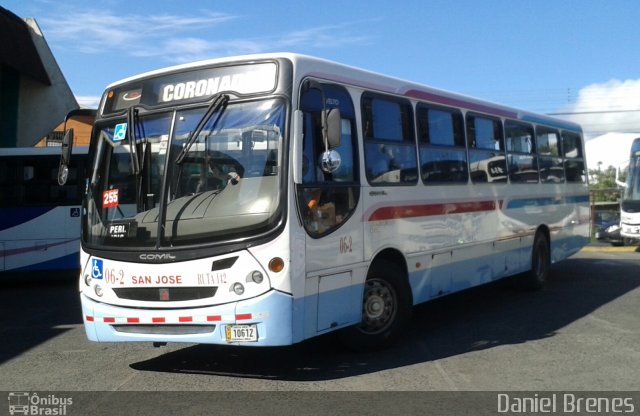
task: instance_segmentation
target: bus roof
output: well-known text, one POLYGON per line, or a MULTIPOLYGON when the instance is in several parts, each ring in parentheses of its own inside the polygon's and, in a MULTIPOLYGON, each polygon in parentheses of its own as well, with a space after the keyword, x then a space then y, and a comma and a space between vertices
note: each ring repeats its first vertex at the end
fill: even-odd
POLYGON ((298 81, 307 76, 338 82, 381 92, 399 95, 410 98, 428 101, 447 106, 459 107, 478 112, 535 123, 548 125, 577 132, 582 132, 580 125, 576 123, 542 114, 535 113, 440 89, 398 78, 312 56, 286 52, 232 56, 200 61, 168 67, 144 73, 117 81, 106 87, 110 89, 124 83, 165 74, 210 66, 224 64, 252 62, 273 59, 286 59, 294 63, 294 75, 298 81))

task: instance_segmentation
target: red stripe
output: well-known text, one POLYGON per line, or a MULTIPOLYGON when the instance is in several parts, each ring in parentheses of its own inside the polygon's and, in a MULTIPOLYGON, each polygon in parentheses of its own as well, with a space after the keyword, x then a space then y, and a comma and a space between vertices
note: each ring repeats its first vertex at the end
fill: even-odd
POLYGON ((140 321, 140 319, 136 317, 128 317, 127 319, 127 323, 139 323, 140 321))
POLYGON ((184 317, 179 317, 179 322, 192 322, 193 320, 194 319, 190 316, 186 316, 184 317))
POLYGON ((104 323, 115 323, 115 318, 111 317, 104 317, 103 319, 104 323))
POLYGON ((153 317, 152 320, 153 323, 163 323, 165 322, 165 318, 163 317, 153 317))
POLYGON ((472 202, 447 203, 439 204, 426 204, 402 206, 398 206, 382 207, 377 209, 369 216, 368 221, 374 221, 395 219, 419 217, 476 212, 489 211, 495 210, 496 206, 496 201, 476 201, 472 202))
POLYGON ((221 316, 207 316, 207 321, 220 321, 222 320, 221 316))
POLYGON ((508 109, 500 108, 482 103, 478 103, 452 97, 448 97, 420 90, 411 89, 407 91, 404 95, 411 97, 457 107, 462 107, 473 110, 506 117, 514 118, 518 119, 518 114, 508 109))
POLYGON ((77 241, 79 239, 75 238, 41 246, 37 246, 32 245, 28 247, 24 247, 10 250, 8 249, 3 252, 5 257, 37 251, 45 250, 71 242, 77 241))
POLYGON ((251 313, 247 313, 245 314, 236 314, 236 320, 248 320, 252 319, 252 315, 251 313))
POLYGON ((88 316, 88 315, 84 318, 86 318, 86 321, 92 322, 94 321, 94 317, 92 316, 88 316))

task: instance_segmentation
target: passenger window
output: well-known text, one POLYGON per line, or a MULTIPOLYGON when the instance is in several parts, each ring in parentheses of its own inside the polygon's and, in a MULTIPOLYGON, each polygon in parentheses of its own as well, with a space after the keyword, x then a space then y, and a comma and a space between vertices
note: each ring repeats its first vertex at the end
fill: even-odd
POLYGON ((18 179, 18 172, 20 172, 22 167, 18 158, 0 158, 0 207, 9 207, 20 206, 22 202, 23 187, 21 185, 22 181, 18 179))
POLYGON ((420 144, 419 151, 422 181, 426 184, 455 183, 468 183, 468 167, 464 137, 464 131, 462 115, 459 110, 434 108, 419 103, 417 111, 417 120, 420 144))
POLYGON ((565 177, 567 182, 580 183, 586 183, 586 173, 582 145, 582 140, 580 135, 575 133, 563 131, 562 134, 562 147, 564 159, 565 177))
POLYGON ((369 94, 363 94, 362 105, 363 130, 365 138, 365 168, 368 181, 373 185, 392 185, 413 184, 417 183, 417 164, 411 104, 405 100, 369 94))
POLYGON ((471 114, 467 114, 466 118, 467 132, 467 138, 469 149, 469 158, 470 174, 472 182, 477 183, 507 182, 507 169, 504 151, 504 144, 501 120, 489 117, 471 114))
POLYGON ((508 120, 505 123, 505 133, 507 156, 508 173, 510 182, 515 183, 539 183, 538 163, 535 151, 534 129, 532 125, 508 120))
POLYGON ((560 148, 559 134, 557 130, 542 126, 536 127, 536 139, 540 173, 540 179, 542 183, 560 183, 564 182, 564 170, 560 148))

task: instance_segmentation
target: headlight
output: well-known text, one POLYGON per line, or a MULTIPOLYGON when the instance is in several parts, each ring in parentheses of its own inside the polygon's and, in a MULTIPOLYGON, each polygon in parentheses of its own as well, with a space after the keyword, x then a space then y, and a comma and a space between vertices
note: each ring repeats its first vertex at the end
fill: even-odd
POLYGON ((258 284, 262 283, 262 282, 264 278, 263 274, 259 271, 256 270, 251 273, 249 279, 247 279, 248 282, 251 281, 258 284))
POLYGON ((618 225, 612 225, 605 229, 607 230, 604 230, 608 233, 614 232, 620 229, 620 226, 618 225))
POLYGON ((102 287, 98 284, 97 284, 94 289, 96 295, 100 297, 104 296, 103 295, 103 291, 102 287))
POLYGON ((238 295, 242 295, 244 292, 244 286, 240 283, 234 283, 231 288, 234 293, 238 295))

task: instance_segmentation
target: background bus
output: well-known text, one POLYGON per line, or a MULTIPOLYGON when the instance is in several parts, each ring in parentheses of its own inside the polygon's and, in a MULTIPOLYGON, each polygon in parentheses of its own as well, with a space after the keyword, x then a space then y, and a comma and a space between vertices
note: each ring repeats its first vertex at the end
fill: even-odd
POLYGON ((625 245, 640 244, 640 138, 637 138, 632 142, 626 182, 617 181, 623 188, 621 203, 620 228, 620 235, 625 245))
POLYGON ((590 213, 582 134, 577 124, 494 104, 315 58, 292 54, 268 54, 218 59, 150 72, 110 85, 103 95, 91 142, 92 160, 82 216, 81 301, 87 337, 94 341, 196 342, 256 346, 292 344, 337 329, 353 348, 373 348, 387 345, 403 334, 413 305, 519 273, 526 288, 540 288, 548 276, 550 264, 572 255, 588 242, 590 213))
POLYGON ((81 196, 84 189, 84 169, 87 157, 87 147, 79 147, 74 150, 69 169, 69 179, 63 187, 58 185, 57 176, 60 159, 60 147, 32 147, 30 148, 0 148, 0 272, 21 272, 71 270, 79 268, 79 247, 81 196))

